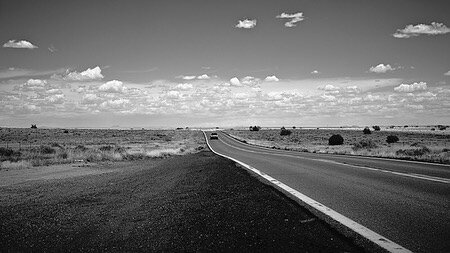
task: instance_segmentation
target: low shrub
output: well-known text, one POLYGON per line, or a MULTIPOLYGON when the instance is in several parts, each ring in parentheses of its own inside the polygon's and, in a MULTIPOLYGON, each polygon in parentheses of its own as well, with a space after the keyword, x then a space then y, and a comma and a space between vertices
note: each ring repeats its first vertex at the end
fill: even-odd
POLYGON ((366 134, 371 134, 371 129, 370 131, 369 127, 365 127, 363 130, 363 133, 366 134))
POLYGON ((250 126, 249 129, 251 131, 258 131, 262 128, 259 126, 250 126))
POLYGON ((75 151, 79 151, 84 152, 89 149, 83 145, 79 145, 75 147, 75 151))
POLYGON ((287 136, 291 135, 292 131, 289 130, 284 128, 283 126, 281 129, 280 135, 283 136, 287 136))
POLYGON ((354 150, 363 149, 368 149, 377 148, 377 146, 375 142, 369 139, 365 139, 358 142, 353 144, 353 148, 354 150))
POLYGON ((397 151, 396 150, 396 155, 403 156, 422 156, 427 154, 431 152, 430 151, 426 146, 423 146, 417 149, 401 149, 397 151))
POLYGON ((103 146, 98 149, 101 151, 110 151, 114 149, 114 147, 113 146, 107 145, 108 146, 103 146))
POLYGON ((373 129, 376 131, 380 131, 381 130, 380 126, 376 126, 378 125, 374 126, 373 125, 373 129))
POLYGON ((390 144, 392 143, 395 143, 399 141, 399 138, 397 136, 393 135, 389 135, 388 137, 387 135, 386 142, 390 144))
POLYGON ((329 145, 342 145, 344 141, 344 138, 339 134, 335 134, 337 135, 332 135, 329 139, 329 145))
POLYGON ((15 153, 15 151, 13 149, 9 148, 0 147, 0 156, 5 157, 10 157, 14 155, 15 153))
POLYGON ((43 145, 42 144, 39 148, 39 152, 42 154, 52 154, 56 153, 56 150, 53 148, 49 146, 43 145))

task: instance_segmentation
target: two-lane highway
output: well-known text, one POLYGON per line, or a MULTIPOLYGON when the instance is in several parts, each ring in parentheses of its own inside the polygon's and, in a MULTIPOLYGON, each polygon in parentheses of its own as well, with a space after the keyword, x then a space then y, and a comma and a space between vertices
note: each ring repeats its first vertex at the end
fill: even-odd
POLYGON ((257 147, 240 142, 223 133, 219 133, 219 140, 207 140, 212 148, 217 152, 241 161, 278 180, 301 193, 319 202, 366 227, 415 252, 450 252, 450 166, 442 165, 394 160, 283 151, 257 147))

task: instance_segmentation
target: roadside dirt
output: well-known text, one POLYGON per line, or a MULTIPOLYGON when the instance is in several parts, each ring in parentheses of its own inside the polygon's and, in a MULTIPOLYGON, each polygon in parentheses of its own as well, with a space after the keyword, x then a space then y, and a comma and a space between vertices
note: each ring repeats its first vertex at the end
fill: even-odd
POLYGON ((132 251, 261 251, 294 252, 357 252, 361 250, 307 211, 269 186, 263 184, 232 162, 205 151, 195 154, 165 159, 151 159, 83 167, 64 168, 60 171, 52 167, 40 173, 4 182, 3 171, 0 192, 0 252, 35 251, 111 251, 115 252, 132 251))

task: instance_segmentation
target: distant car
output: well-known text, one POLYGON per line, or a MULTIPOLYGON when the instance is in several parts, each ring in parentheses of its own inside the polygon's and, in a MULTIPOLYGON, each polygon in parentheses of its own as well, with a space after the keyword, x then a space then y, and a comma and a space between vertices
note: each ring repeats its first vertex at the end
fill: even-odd
POLYGON ((218 134, 215 132, 214 132, 210 134, 210 138, 211 140, 214 139, 218 139, 218 134))

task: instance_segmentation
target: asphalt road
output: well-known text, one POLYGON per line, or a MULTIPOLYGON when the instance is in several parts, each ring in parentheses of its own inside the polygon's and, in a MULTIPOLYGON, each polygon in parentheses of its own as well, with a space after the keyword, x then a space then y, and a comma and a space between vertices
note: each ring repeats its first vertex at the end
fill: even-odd
POLYGON ((208 140, 212 148, 217 152, 234 158, 255 168, 366 227, 415 252, 450 252, 450 166, 397 160, 370 158, 276 150, 252 146, 235 140, 223 133, 219 133, 219 140, 208 140))

